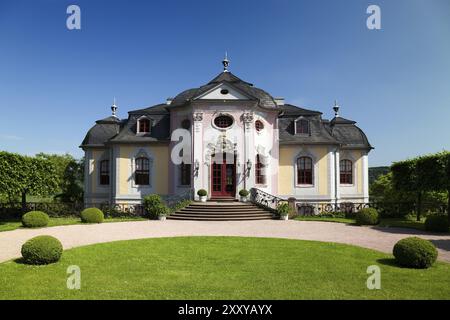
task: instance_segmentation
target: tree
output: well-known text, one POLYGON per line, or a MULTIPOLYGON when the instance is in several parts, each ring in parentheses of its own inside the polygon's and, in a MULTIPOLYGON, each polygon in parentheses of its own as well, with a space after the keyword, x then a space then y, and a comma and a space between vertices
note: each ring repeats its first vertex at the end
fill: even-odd
POLYGON ((394 163, 391 167, 393 185, 396 190, 415 194, 417 201, 417 221, 420 221, 421 217, 422 209, 422 202, 423 190, 417 175, 416 165, 417 159, 413 159, 394 163))
POLYGON ((78 161, 74 157, 69 154, 61 155, 40 153, 35 156, 47 160, 53 163, 56 168, 58 177, 58 189, 56 192, 55 198, 60 199, 64 202, 79 202, 83 200, 84 163, 84 159, 78 161))
POLYGON ((22 209, 26 210, 26 198, 27 194, 39 196, 47 196, 53 194, 57 188, 57 174, 55 166, 48 160, 37 157, 30 157, 12 153, 4 152, 0 152, 0 193, 5 194, 11 202, 21 196, 22 204, 22 209))

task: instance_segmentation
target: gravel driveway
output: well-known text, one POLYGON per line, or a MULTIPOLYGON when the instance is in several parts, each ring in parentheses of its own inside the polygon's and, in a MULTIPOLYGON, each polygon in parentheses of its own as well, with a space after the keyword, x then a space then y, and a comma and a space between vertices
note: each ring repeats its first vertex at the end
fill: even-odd
POLYGON ((411 236, 418 236, 432 241, 437 247, 439 251, 439 260, 450 262, 450 235, 431 234, 412 229, 394 228, 362 227, 348 225, 339 223, 304 221, 282 221, 278 220, 213 222, 209 221, 183 221, 169 220, 164 222, 158 221, 146 221, 107 223, 92 225, 78 225, 62 226, 39 229, 19 229, 12 231, 0 232, 0 263, 20 256, 20 250, 23 243, 27 240, 38 235, 50 235, 60 239, 65 249, 92 244, 122 240, 149 238, 183 236, 234 236, 282 238, 344 243, 391 253, 394 245, 400 239, 411 236))

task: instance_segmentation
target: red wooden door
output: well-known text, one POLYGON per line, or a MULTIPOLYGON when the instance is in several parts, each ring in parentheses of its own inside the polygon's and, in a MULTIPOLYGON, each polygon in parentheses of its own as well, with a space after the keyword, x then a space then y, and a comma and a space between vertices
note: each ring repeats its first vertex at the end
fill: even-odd
POLYGON ((211 169, 212 189, 212 196, 227 196, 234 197, 236 188, 236 173, 235 158, 233 155, 230 162, 233 163, 227 163, 226 154, 222 154, 222 159, 213 158, 211 169))

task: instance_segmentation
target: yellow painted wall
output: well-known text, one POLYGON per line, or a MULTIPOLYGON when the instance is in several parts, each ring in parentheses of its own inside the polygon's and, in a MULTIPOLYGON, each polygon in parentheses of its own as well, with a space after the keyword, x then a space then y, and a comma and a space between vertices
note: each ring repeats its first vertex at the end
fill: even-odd
POLYGON ((99 165, 100 161, 105 151, 106 150, 100 149, 96 150, 92 150, 92 155, 91 162, 92 166, 90 166, 91 171, 90 172, 91 187, 92 193, 98 193, 105 192, 105 190, 100 189, 99 186, 99 178, 98 180, 99 172, 99 165))
POLYGON ((356 174, 357 192, 359 193, 363 193, 363 160, 362 156, 363 156, 362 152, 358 150, 352 150, 352 155, 355 160, 356 170, 356 174))
MULTIPOLYGON (((279 194, 284 195, 294 194, 293 186, 295 185, 295 161, 294 157, 299 153, 300 149, 298 146, 280 146, 279 157, 278 187, 279 194)), ((328 195, 328 169, 327 148, 320 146, 313 146, 308 148, 308 151, 315 155, 319 163, 317 172, 313 173, 318 176, 319 180, 318 184, 319 195, 328 195)))
MULTIPOLYGON (((155 145, 148 148, 153 156, 154 158, 151 172, 154 192, 162 195, 168 194, 168 187, 169 179, 168 175, 169 165, 169 148, 165 145, 155 145)), ((118 190, 120 195, 126 195, 130 193, 129 191, 130 179, 132 179, 131 165, 131 161, 130 157, 137 147, 135 146, 120 146, 118 154, 119 154, 119 186, 118 190)))

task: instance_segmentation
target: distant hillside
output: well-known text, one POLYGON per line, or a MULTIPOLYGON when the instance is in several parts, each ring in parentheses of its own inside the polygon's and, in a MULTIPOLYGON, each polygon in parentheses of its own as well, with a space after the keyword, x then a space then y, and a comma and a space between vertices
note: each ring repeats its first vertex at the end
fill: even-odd
POLYGON ((370 167, 369 170, 369 186, 374 181, 381 175, 387 174, 390 170, 390 167, 386 166, 382 166, 378 167, 370 167))

